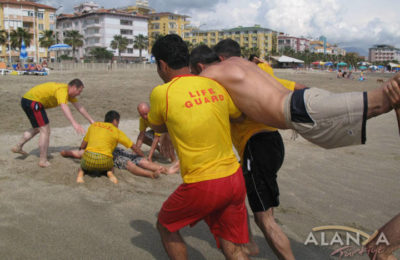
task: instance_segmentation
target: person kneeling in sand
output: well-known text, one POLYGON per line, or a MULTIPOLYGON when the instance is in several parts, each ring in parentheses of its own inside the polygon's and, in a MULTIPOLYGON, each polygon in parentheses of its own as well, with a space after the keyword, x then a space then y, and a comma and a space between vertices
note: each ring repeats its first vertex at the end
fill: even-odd
POLYGON ((81 166, 78 173, 77 180, 78 183, 83 183, 84 181, 83 177, 85 172, 107 172, 107 175, 112 182, 116 184, 119 182, 113 173, 113 167, 114 165, 112 153, 119 142, 126 147, 131 149, 140 156, 144 156, 143 152, 135 146, 135 145, 122 131, 118 129, 120 118, 119 113, 113 110, 106 113, 104 122, 94 122, 89 128, 87 133, 84 138, 80 147, 81 150, 85 149, 81 161, 81 166))
MULTIPOLYGON (((114 167, 121 169, 126 169, 131 173, 138 176, 146 177, 154 179, 158 178, 162 174, 172 174, 176 173, 179 169, 179 163, 175 163, 175 164, 168 168, 165 167, 153 162, 151 162, 145 158, 124 149, 116 147, 113 152, 113 157, 114 167)), ((64 150, 59 153, 64 157, 73 157, 71 158, 81 159, 84 152, 84 150, 64 150)))

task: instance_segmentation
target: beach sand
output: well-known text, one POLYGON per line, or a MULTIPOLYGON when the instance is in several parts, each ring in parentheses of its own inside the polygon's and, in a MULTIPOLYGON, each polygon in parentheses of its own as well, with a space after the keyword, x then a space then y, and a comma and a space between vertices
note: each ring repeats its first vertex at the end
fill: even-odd
MULTIPOLYGON (((138 102, 147 100, 152 88, 161 82, 153 65, 129 70, 107 71, 98 70, 54 71, 48 76, 0 76, 1 134, 0 139, 0 259, 167 259, 155 225, 158 212, 164 200, 181 182, 180 175, 162 176, 156 180, 134 176, 126 171, 115 170, 120 184, 114 185, 105 177, 85 177, 86 184, 78 185, 75 181, 80 160, 64 159, 58 154, 62 149, 77 148, 83 137, 76 134, 59 108, 48 110, 51 128, 50 153, 51 166, 45 169, 38 167, 38 137, 32 140, 23 148, 30 153, 26 157, 11 153, 10 149, 30 125, 19 104, 21 96, 34 85, 49 81, 67 82, 76 77, 84 80, 85 88, 80 100, 96 121, 102 121, 105 113, 111 109, 119 111, 122 119, 120 128, 135 141, 138 133, 138 115, 136 109, 138 102)), ((276 218, 289 238, 297 259, 328 259, 334 247, 303 245, 313 227, 332 225, 348 226, 359 229, 369 234, 400 212, 400 142, 395 116, 393 112, 367 121, 367 145, 325 150, 309 143, 300 137, 291 141, 291 130, 281 131, 286 147, 285 161, 278 175, 281 205, 275 211, 276 218)), ((336 92, 369 90, 378 86, 376 78, 389 78, 391 74, 367 74, 367 81, 337 79, 335 73, 286 70, 276 70, 277 76, 297 81, 311 87, 320 87, 336 92)), ((206 225, 202 221, 193 228, 184 228, 181 233, 188 244, 189 259, 223 259, 223 255, 216 247, 215 242, 206 225)), ((252 228, 261 251, 259 256, 251 259, 276 259, 250 215, 252 228)), ((88 123, 72 108, 74 117, 87 129, 88 123)), ((156 153, 156 161, 163 163, 167 162, 156 153)), ((368 259, 364 256, 349 259, 368 259)))

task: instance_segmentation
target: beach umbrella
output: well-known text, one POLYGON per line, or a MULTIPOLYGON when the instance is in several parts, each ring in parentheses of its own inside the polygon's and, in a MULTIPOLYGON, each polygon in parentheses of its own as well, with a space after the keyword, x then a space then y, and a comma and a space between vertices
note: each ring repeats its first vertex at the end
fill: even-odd
POLYGON ((24 40, 22 40, 20 52, 20 59, 23 60, 27 58, 27 53, 26 46, 24 40))
POLYGON ((320 61, 316 61, 311 63, 314 65, 320 65, 320 61))
POLYGON ((323 65, 328 66, 333 66, 333 63, 331 62, 327 62, 323 65))
POLYGON ((359 69, 364 70, 368 68, 365 66, 360 66, 359 69))
POLYGON ((336 65, 341 66, 347 66, 347 63, 343 62, 340 62, 336 65))
POLYGON ((67 44, 61 43, 62 44, 57 44, 53 45, 48 48, 48 51, 53 51, 68 50, 72 50, 72 47, 71 46, 67 44))

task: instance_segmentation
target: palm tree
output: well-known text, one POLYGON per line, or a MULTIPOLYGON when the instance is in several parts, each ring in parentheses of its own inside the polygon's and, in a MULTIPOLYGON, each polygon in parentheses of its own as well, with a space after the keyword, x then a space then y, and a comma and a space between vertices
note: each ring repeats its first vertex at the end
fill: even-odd
POLYGON ((122 52, 127 49, 129 42, 127 38, 122 36, 123 35, 114 35, 114 39, 111 41, 110 46, 113 50, 118 49, 119 62, 120 60, 121 62, 121 52, 122 52))
POLYGON ((76 49, 83 46, 83 37, 85 37, 78 32, 80 31, 74 30, 69 30, 71 31, 66 31, 65 34, 64 42, 72 47, 73 56, 75 57, 75 53, 76 49))
POLYGON ((20 27, 15 30, 12 30, 10 34, 11 48, 15 49, 20 48, 23 40, 24 40, 25 44, 25 46, 28 48, 30 46, 32 38, 33 38, 33 34, 28 32, 28 31, 23 28, 20 27))
MULTIPOLYGON (((39 40, 40 46, 46 48, 46 50, 51 46, 55 44, 56 42, 55 35, 53 31, 51 30, 45 30, 41 32, 40 31, 40 36, 39 40)), ((49 51, 47 51, 47 59, 49 62, 49 51)))
POLYGON ((5 30, 0 30, 0 45, 5 45, 7 42, 7 38, 8 38, 5 30))
POLYGON ((134 48, 139 49, 139 57, 141 61, 142 59, 142 49, 144 49, 148 47, 148 37, 141 34, 140 34, 134 37, 134 48))

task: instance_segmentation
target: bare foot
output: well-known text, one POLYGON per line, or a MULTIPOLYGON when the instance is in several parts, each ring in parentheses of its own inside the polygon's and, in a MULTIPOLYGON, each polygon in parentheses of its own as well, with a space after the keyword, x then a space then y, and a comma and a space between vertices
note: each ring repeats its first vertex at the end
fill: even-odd
POLYGON ((168 167, 167 174, 173 174, 177 172, 180 168, 180 165, 179 160, 177 161, 169 168, 168 167))
POLYGON ((51 165, 50 164, 48 161, 43 161, 45 162, 39 162, 38 165, 43 168, 45 168, 51 165))
POLYGON ((68 157, 68 154, 66 150, 62 150, 60 153, 60 155, 64 157, 68 157))
POLYGON ((110 181, 114 183, 114 184, 118 184, 118 181, 115 175, 110 171, 109 172, 108 170, 107 175, 110 181))
POLYGON ((22 150, 22 148, 18 146, 13 147, 11 150, 13 153, 18 153, 24 155, 28 155, 28 153, 22 150))
POLYGON ((82 176, 78 176, 76 182, 79 183, 84 183, 84 180, 82 176))
POLYGON ((156 171, 153 173, 152 173, 151 177, 153 178, 151 179, 155 179, 159 178, 160 174, 160 173, 158 170, 156 171))
POLYGON ((242 245, 241 244, 242 249, 247 255, 252 256, 257 256, 259 253, 259 248, 257 244, 254 241, 250 240, 249 243, 242 245))

